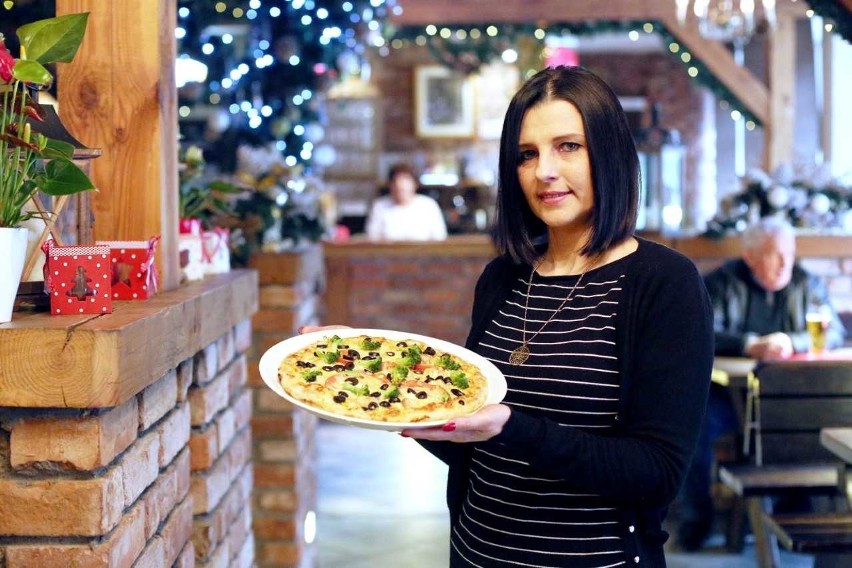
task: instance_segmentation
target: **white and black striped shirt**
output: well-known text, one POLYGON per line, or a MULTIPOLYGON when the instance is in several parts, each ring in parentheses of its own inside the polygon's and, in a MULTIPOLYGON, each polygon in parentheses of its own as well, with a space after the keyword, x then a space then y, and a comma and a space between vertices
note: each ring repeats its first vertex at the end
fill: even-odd
MULTIPOLYGON (((506 302, 486 330, 477 351, 496 364, 505 375, 509 386, 504 403, 519 411, 550 419, 562 425, 600 432, 612 427, 618 408, 619 380, 614 321, 622 295, 623 263, 616 262, 586 273, 566 305, 542 328, 577 283, 579 276, 533 277, 527 306, 527 280, 519 278, 506 302), (521 344, 525 316, 527 339, 541 329, 529 342, 530 356, 522 366, 508 365, 510 352, 521 344)), ((553 477, 514 458, 508 449, 494 444, 474 449, 469 490, 452 535, 452 566, 598 567, 612 567, 625 565, 616 509, 595 494, 585 494, 572 487, 571 480, 553 477)))

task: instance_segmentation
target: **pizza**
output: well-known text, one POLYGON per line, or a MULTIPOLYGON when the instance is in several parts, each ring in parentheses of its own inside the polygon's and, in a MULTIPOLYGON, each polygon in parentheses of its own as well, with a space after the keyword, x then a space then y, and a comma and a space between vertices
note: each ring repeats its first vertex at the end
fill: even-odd
POLYGON ((422 341, 413 339, 391 339, 377 336, 361 335, 344 338, 329 334, 285 356, 278 367, 278 378, 282 387, 291 397, 308 405, 336 415, 385 422, 411 423, 443 420, 473 412, 484 405, 488 395, 487 380, 478 367, 455 355, 439 351, 422 341))

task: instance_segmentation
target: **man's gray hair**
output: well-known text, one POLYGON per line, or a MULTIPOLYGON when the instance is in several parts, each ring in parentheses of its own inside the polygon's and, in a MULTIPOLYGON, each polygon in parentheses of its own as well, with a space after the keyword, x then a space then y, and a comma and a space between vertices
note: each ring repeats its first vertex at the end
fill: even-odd
POLYGON ((742 235, 742 246, 744 250, 750 250, 760 245, 766 238, 771 237, 777 239, 783 237, 795 238, 795 234, 792 226, 783 218, 772 216, 767 216, 760 219, 747 228, 742 235))

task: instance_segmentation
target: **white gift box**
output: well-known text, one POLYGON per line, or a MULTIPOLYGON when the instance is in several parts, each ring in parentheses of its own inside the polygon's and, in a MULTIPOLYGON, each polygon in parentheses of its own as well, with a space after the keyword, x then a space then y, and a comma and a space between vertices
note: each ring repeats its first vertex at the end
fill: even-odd
POLYGON ((203 258, 203 248, 201 236, 194 234, 179 234, 179 252, 182 275, 182 280, 194 281, 203 279, 205 275, 205 264, 203 258))
POLYGON ((218 274, 230 272, 229 229, 217 228, 211 230, 202 232, 202 255, 206 274, 218 274))

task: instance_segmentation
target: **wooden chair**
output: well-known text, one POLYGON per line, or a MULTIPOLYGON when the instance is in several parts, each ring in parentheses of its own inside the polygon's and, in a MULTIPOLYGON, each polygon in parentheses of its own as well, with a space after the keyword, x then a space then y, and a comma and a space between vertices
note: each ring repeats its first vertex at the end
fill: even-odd
POLYGON ((754 536, 759 567, 772 568, 778 566, 777 538, 765 529, 764 513, 772 513, 773 498, 785 495, 827 495, 833 497, 843 496, 839 489, 843 464, 819 443, 819 432, 822 427, 852 425, 852 361, 802 360, 764 362, 757 367, 749 381, 744 438, 744 453, 750 457, 750 463, 725 465, 719 468, 719 478, 744 500, 754 536))

